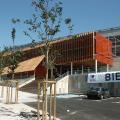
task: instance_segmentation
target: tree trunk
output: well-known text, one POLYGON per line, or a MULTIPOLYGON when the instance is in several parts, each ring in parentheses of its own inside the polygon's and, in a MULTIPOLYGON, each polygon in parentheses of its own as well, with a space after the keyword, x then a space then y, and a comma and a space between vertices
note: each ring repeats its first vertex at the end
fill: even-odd
POLYGON ((53 67, 51 67, 51 79, 53 82, 53 67))
MULTIPOLYGON (((47 119, 47 85, 48 87, 47 83, 47 82, 46 82, 45 86, 45 120, 47 119)), ((48 67, 49 60, 48 59, 49 49, 47 49, 46 62, 47 66, 46 77, 46 81, 47 81, 49 80, 48 79, 48 73, 49 67, 48 69, 49 65, 48 67)))

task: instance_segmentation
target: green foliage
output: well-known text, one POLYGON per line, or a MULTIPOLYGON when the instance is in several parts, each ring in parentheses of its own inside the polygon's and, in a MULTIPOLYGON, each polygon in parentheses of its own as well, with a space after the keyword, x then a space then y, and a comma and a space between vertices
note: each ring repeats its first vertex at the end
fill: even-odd
POLYGON ((70 24, 71 23, 71 19, 70 18, 66 18, 65 20, 65 24, 70 24))
POLYGON ((36 44, 35 40, 32 40, 31 44, 31 48, 34 48, 36 44))
POLYGON ((50 40, 52 40, 55 35, 60 31, 60 26, 62 14, 62 3, 60 2, 56 2, 55 4, 53 0, 33 0, 32 3, 32 5, 35 9, 36 10, 34 14, 33 14, 31 19, 28 19, 23 22, 27 25, 28 29, 29 30, 24 32, 26 36, 27 35, 31 40, 32 38, 30 33, 33 32, 35 32, 40 39, 45 41, 50 40))
POLYGON ((0 75, 1 75, 3 71, 4 65, 3 53, 4 52, 0 51, 0 75))
POLYGON ((12 51, 12 49, 14 48, 10 47, 5 46, 2 52, 5 53, 12 51))
POLYGON ((13 19, 10 21, 14 24, 18 23, 19 21, 20 23, 20 19, 13 19))
POLYGON ((14 42, 15 38, 16 30, 14 27, 11 32, 12 39, 14 42))
POLYGON ((13 53, 8 57, 9 69, 10 69, 12 74, 14 73, 14 71, 17 67, 22 54, 22 52, 18 51, 13 52, 15 53, 11 52, 13 53))
POLYGON ((72 34, 73 26, 72 22, 70 18, 66 18, 65 20, 65 24, 66 24, 68 28, 70 33, 69 32, 70 36, 72 34))

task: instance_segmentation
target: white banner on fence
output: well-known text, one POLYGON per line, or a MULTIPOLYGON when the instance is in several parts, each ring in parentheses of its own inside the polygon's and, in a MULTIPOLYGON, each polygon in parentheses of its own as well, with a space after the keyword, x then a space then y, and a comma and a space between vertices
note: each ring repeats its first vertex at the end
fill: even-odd
POLYGON ((114 71, 112 72, 106 72, 92 73, 88 74, 88 83, 103 83, 108 82, 106 83, 111 82, 120 82, 120 71, 114 71))

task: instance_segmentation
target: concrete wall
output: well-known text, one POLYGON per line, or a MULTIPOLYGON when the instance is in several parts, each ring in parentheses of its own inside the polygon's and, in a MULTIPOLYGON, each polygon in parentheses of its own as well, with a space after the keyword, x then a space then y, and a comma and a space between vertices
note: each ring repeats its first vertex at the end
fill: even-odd
POLYGON ((86 93, 87 89, 88 89, 87 80, 86 76, 81 74, 79 75, 80 74, 76 75, 78 74, 74 75, 69 75, 69 82, 68 89, 69 93, 86 93))
POLYGON ((57 81, 56 88, 56 92, 57 94, 61 94, 76 93, 86 93, 86 92, 88 88, 87 84, 87 80, 85 76, 86 75, 79 75, 75 74, 77 75, 69 75, 57 81))
POLYGON ((56 88, 56 93, 59 94, 68 94, 68 84, 69 76, 65 76, 65 77, 57 81, 56 88))

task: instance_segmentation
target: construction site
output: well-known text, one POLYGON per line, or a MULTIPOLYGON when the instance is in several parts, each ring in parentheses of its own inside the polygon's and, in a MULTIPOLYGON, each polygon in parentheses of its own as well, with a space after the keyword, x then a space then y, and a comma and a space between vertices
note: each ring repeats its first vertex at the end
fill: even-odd
MULTIPOLYGON (((1 78, 1 95, 4 99, 3 101, 8 104, 15 103, 19 103, 19 92, 26 92, 32 94, 36 94, 36 101, 38 105, 36 113, 38 120, 42 117, 43 120, 47 113, 43 113, 45 104, 45 98, 44 94, 47 90, 47 94, 49 97, 49 119, 56 120, 56 96, 61 95, 77 94, 78 95, 85 95, 88 89, 92 86, 102 86, 108 88, 110 91, 111 96, 120 96, 120 85, 119 78, 120 80, 119 74, 117 78, 119 80, 116 82, 88 82, 88 75, 92 73, 96 75, 103 72, 107 73, 114 72, 120 73, 120 34, 120 27, 115 27, 117 28, 112 28, 94 31, 94 32, 81 33, 73 36, 68 36, 51 41, 52 46, 55 52, 57 51, 54 56, 55 60, 54 63, 54 67, 48 71, 48 75, 49 81, 44 81, 46 73, 46 69, 44 64, 45 56, 41 54, 40 49, 44 47, 44 43, 38 42, 33 49, 30 45, 26 45, 15 47, 24 53, 21 58, 17 68, 15 70, 14 81, 11 81, 12 77, 9 67, 6 66, 3 71, 1 78), (42 116, 38 116, 39 112, 42 116), (47 83, 47 89, 45 87, 47 83), (51 71, 53 74, 52 76, 51 71)), ((10 55, 9 53, 6 53, 5 57, 5 61, 7 64, 7 60, 10 55)))

